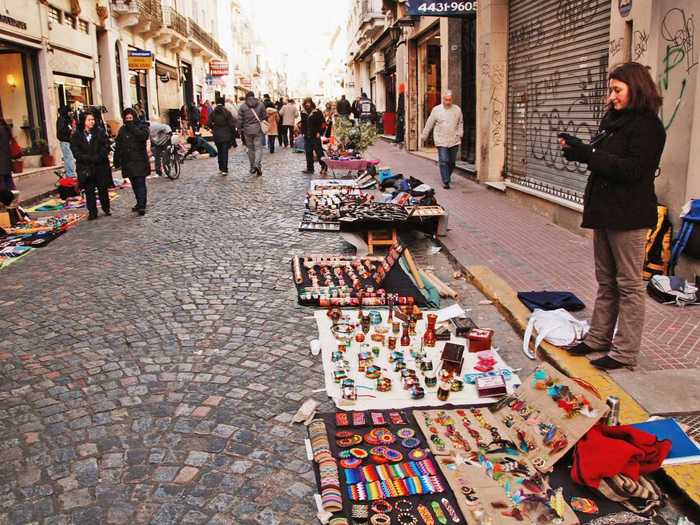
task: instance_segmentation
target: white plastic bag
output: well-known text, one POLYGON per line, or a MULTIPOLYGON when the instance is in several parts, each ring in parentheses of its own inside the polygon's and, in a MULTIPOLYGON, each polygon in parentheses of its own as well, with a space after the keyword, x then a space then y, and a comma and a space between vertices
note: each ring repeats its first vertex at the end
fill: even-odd
POLYGON ((567 311, 563 309, 548 311, 535 309, 530 317, 523 341, 523 352, 531 359, 535 359, 536 350, 544 340, 558 347, 568 346, 583 339, 589 329, 589 323, 575 318, 567 311), (536 335, 534 351, 530 349, 529 345, 534 330, 536 335))

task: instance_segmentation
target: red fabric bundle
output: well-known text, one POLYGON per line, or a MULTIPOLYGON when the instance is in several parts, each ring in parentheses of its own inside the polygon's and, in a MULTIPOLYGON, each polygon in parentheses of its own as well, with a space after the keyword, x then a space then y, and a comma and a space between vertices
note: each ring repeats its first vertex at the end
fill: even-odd
POLYGON ((654 435, 626 425, 620 426, 610 426, 599 424, 594 427, 578 442, 574 454, 574 460, 571 476, 576 483, 598 489, 601 479, 623 474, 638 482, 640 475, 656 471, 667 457, 672 445, 670 440, 659 441, 654 435))

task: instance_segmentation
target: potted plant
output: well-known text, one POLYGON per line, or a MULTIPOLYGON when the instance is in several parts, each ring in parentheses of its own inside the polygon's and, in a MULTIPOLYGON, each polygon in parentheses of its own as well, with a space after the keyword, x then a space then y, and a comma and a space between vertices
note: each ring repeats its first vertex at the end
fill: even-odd
POLYGON ((55 164, 53 155, 50 154, 49 146, 47 141, 43 139, 36 140, 36 146, 38 151, 41 155, 41 167, 47 167, 54 166, 55 164))

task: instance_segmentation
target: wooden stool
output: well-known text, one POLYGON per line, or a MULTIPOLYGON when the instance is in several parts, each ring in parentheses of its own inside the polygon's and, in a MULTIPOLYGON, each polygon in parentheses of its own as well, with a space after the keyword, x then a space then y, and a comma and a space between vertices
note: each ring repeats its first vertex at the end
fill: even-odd
POLYGON ((367 232, 368 255, 373 255, 375 246, 392 246, 397 243, 397 233, 395 228, 390 230, 371 230, 367 232))

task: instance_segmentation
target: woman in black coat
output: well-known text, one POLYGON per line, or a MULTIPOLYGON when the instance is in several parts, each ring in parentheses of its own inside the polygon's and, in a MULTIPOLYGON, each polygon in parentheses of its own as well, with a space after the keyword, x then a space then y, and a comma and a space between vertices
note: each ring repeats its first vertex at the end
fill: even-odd
POLYGON ((85 192, 86 204, 89 214, 88 220, 95 220, 97 216, 97 208, 95 190, 97 189, 99 195, 101 207, 105 215, 111 216, 110 201, 108 188, 111 180, 111 170, 108 157, 110 147, 109 140, 104 130, 96 125, 96 119, 92 112, 83 112, 80 117, 77 129, 71 136, 70 147, 76 162, 76 170, 79 183, 81 187, 85 192))
POLYGON ((130 180, 137 204, 131 210, 142 216, 146 213, 147 193, 146 178, 150 172, 150 163, 147 152, 146 145, 149 138, 149 125, 145 122, 138 121, 138 116, 133 109, 127 108, 122 113, 124 124, 118 132, 114 157, 114 168, 121 168, 123 177, 130 180))
POLYGON ((213 111, 209 116, 208 124, 212 132, 213 138, 217 148, 219 172, 222 175, 228 175, 228 155, 231 144, 235 141, 236 125, 235 118, 229 110, 225 108, 223 99, 219 101, 213 111))
POLYGON ((592 352, 607 352, 606 356, 591 362, 601 370, 635 366, 640 349, 645 310, 645 289, 642 277, 646 239, 649 231, 657 223, 657 201, 654 188, 654 181, 666 140, 665 129, 657 114, 661 104, 661 96, 647 68, 632 61, 616 67, 609 75, 608 110, 602 120, 598 134, 587 144, 567 134, 560 134, 560 144, 567 160, 587 164, 590 174, 584 196, 583 227, 594 229, 594 256, 598 291, 590 331, 583 342, 568 351, 574 355, 585 355, 592 352))

